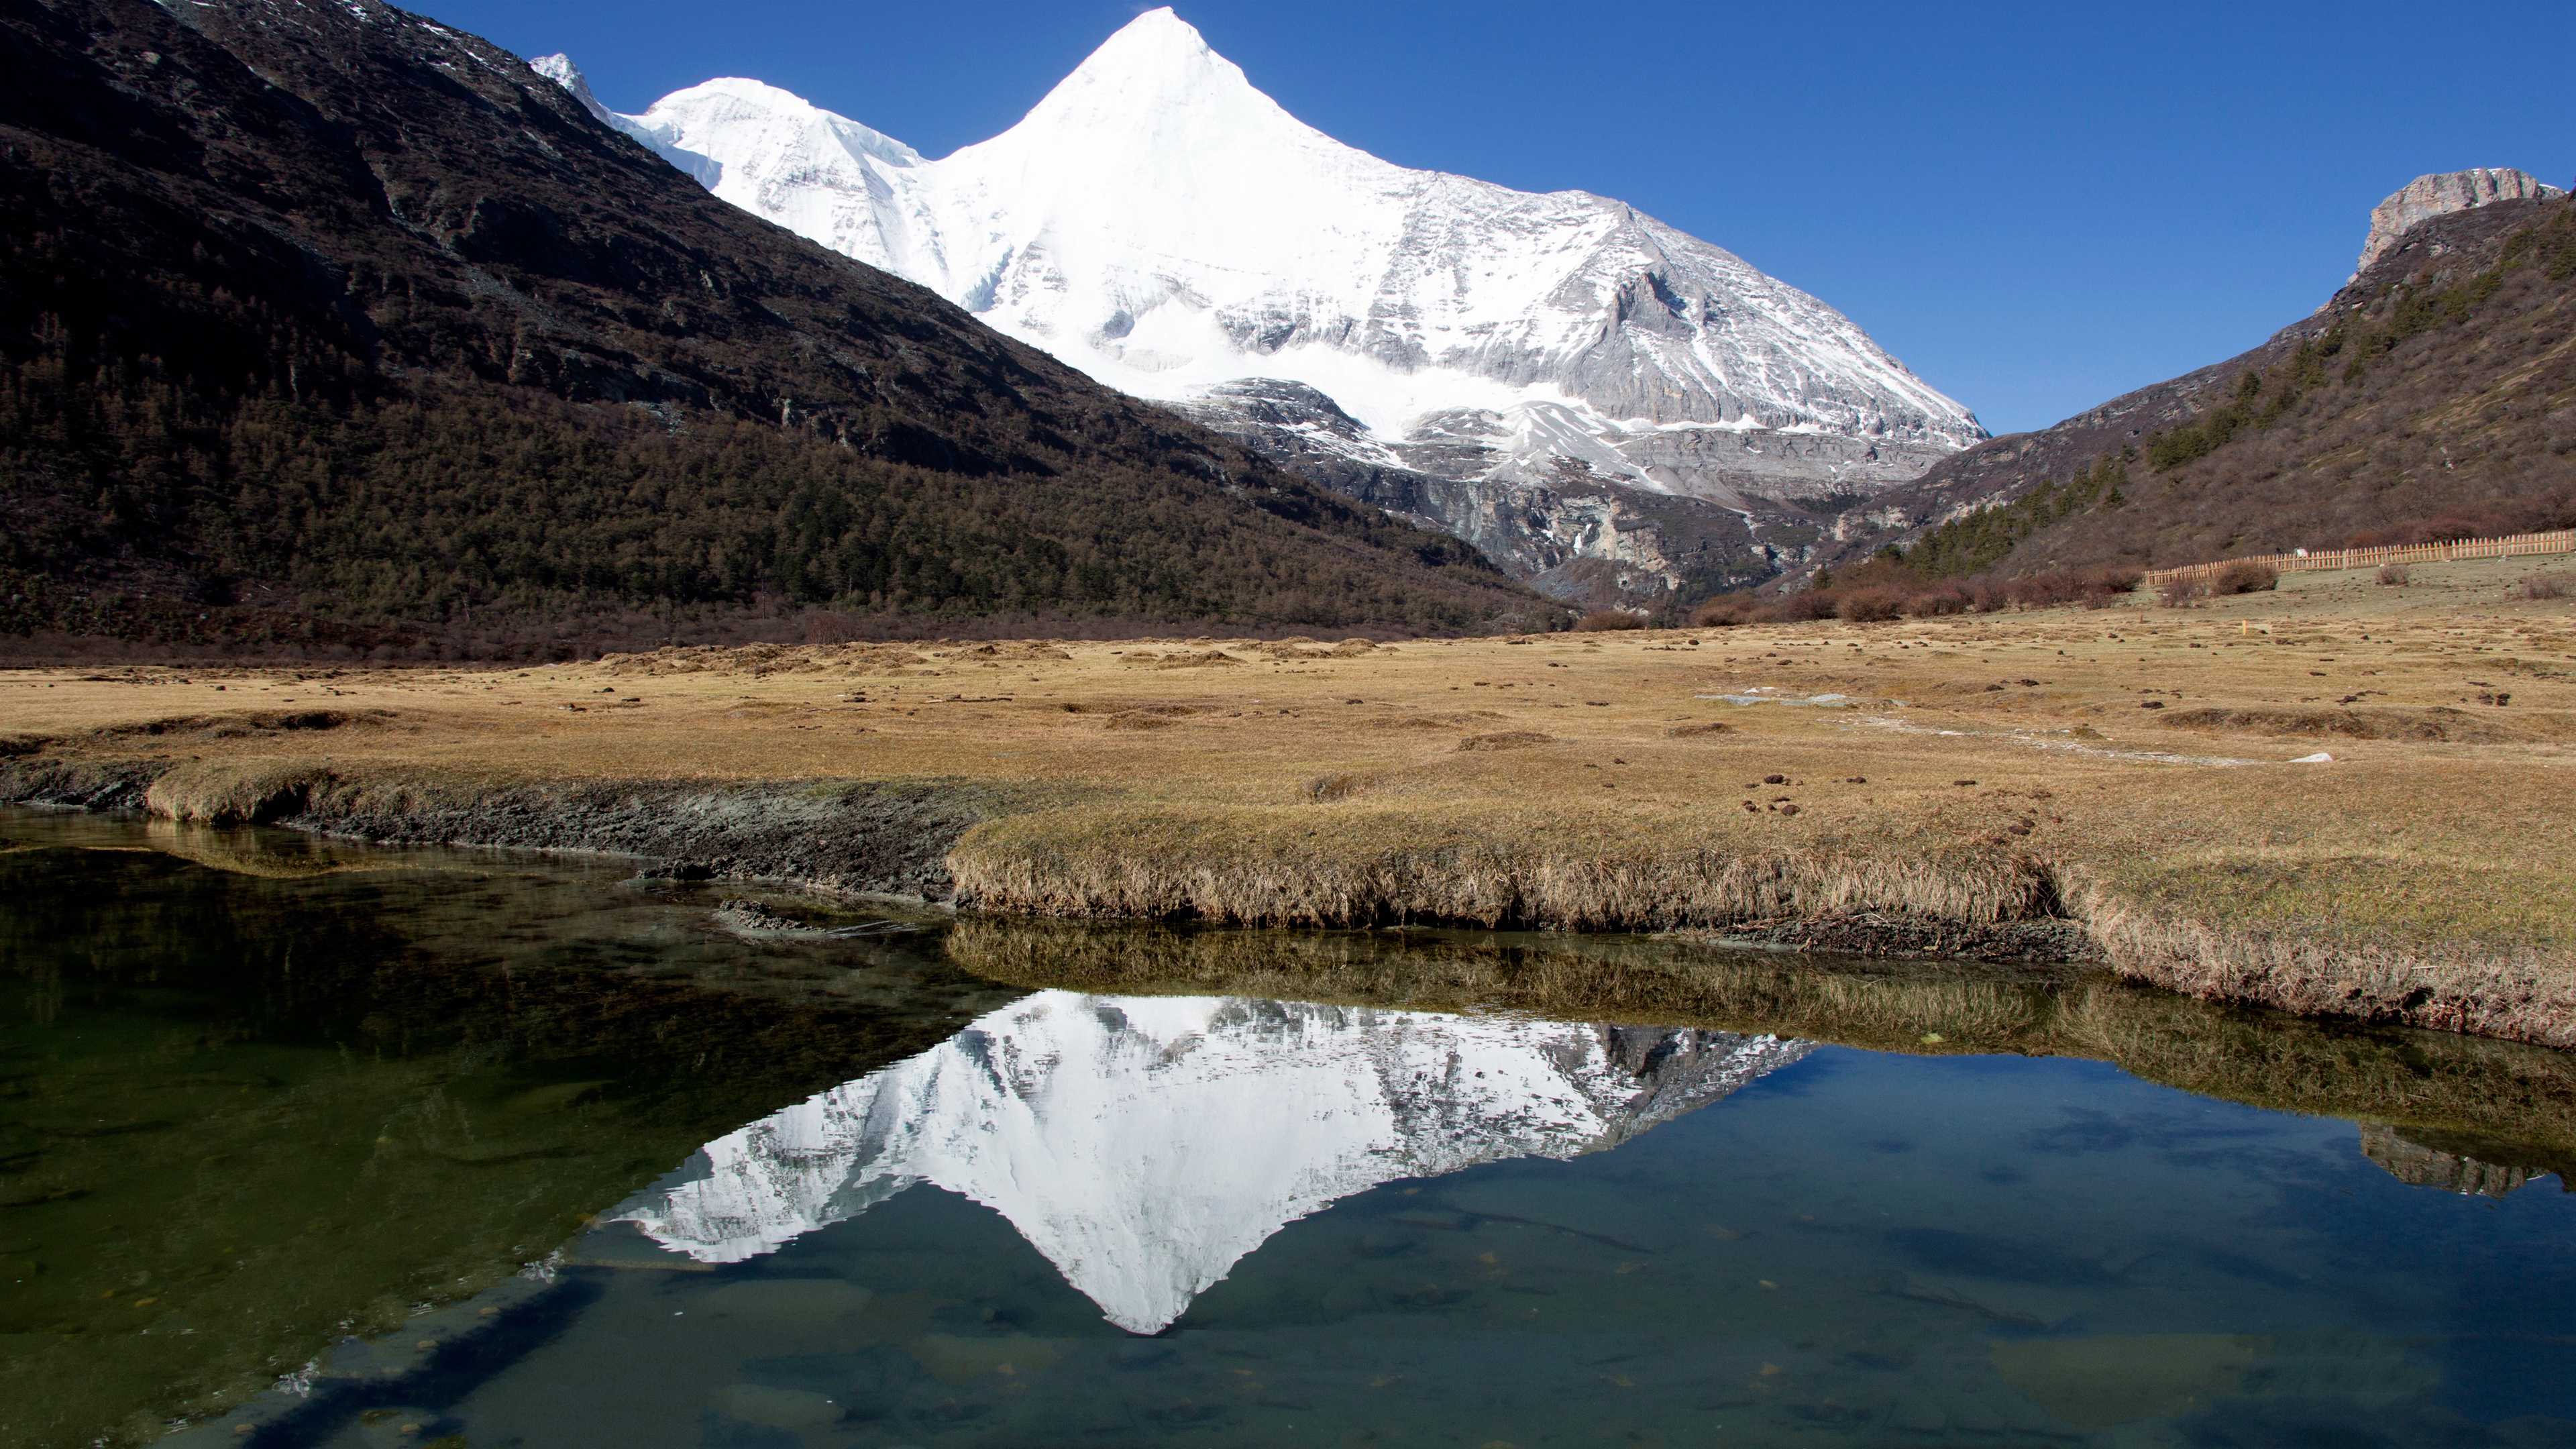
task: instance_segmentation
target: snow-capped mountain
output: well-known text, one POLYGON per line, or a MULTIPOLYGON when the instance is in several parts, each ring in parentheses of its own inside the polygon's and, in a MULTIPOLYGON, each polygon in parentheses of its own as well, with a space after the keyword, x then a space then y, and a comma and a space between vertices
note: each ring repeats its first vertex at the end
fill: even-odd
POLYGON ((1559 485, 1572 476, 1722 501, 1891 485, 1987 435, 1970 413, 1920 380, 1826 304, 1620 202, 1582 192, 1529 194, 1465 177, 1399 167, 1337 142, 1289 115, 1167 8, 1120 29, 1007 133, 937 159, 759 81, 721 78, 668 95, 637 117, 599 107, 564 56, 536 62, 617 125, 729 200, 843 253, 918 282, 1112 386, 1153 400, 1188 401, 1250 378, 1312 386, 1366 428, 1356 439, 1319 429, 1312 446, 1375 465, 1423 470, 1426 443, 1446 476, 1559 485))
POLYGON ((1811 1045, 1764 1036, 1463 1017, 1230 998, 1101 997, 1051 990, 998 1010, 932 1050, 797 1104, 707 1145, 688 1165, 610 1215, 703 1262, 734 1262, 757 1256, 926 1181, 998 1210, 1114 1323, 1139 1334, 1158 1331, 1283 1225, 1378 1184, 1530 1155, 1561 1159, 1613 1146, 1804 1055, 1811 1045))

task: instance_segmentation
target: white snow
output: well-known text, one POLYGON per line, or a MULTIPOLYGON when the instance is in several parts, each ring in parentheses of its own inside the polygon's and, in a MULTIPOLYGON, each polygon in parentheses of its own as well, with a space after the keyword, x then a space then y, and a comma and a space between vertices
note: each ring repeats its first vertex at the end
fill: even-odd
MULTIPOLYGON (((1915 377, 1831 307, 1619 202, 1581 192, 1529 194, 1463 177, 1399 167, 1337 142, 1290 116, 1168 9, 1155 9, 1118 31, 1008 132, 933 161, 881 133, 753 79, 717 79, 666 96, 639 117, 603 115, 726 199, 833 249, 922 284, 1109 385, 1143 397, 1175 399, 1245 376, 1291 379, 1316 387, 1390 441, 1428 411, 1488 409, 1539 450, 1617 455, 1576 441, 1627 427, 1767 427, 1957 447, 1985 436, 1971 414, 1915 377)), ((589 101, 568 61, 550 56, 538 68, 589 101)))
POLYGON ((1114 1323, 1137 1333, 1157 1332, 1283 1225, 1377 1184, 1522 1156, 1565 1158, 1612 1145, 1804 1055, 1809 1045, 1772 1038, 1671 1033, 1686 1068, 1648 1082, 1610 1058, 1607 1032, 1594 1026, 1219 998, 1098 997, 1051 990, 994 1012, 935 1049, 795 1105, 707 1145, 689 1166, 611 1214, 699 1261, 735 1262, 766 1253, 925 1180, 998 1210, 1114 1323))

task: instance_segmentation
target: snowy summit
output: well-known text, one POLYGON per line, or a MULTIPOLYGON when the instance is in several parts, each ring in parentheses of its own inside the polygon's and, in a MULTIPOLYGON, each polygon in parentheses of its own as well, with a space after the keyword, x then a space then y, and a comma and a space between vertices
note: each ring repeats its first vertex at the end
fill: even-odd
POLYGON ((1248 378, 1294 380, 1327 395, 1369 431, 1345 449, 1364 454, 1424 436, 1478 436, 1497 469, 1574 456, 1635 487, 1718 495, 1713 468, 1770 436, 1851 443, 1805 473, 1891 483, 1986 435, 1967 411, 1911 374, 1840 313, 1726 252, 1609 199, 1582 192, 1529 194, 1455 175, 1401 168, 1339 143, 1285 112, 1169 9, 1155 9, 1118 31, 1007 133, 938 159, 760 81, 721 78, 668 95, 638 117, 608 112, 561 55, 535 63, 614 124, 731 202, 852 257, 915 281, 1106 383, 1141 397, 1182 401, 1248 378))

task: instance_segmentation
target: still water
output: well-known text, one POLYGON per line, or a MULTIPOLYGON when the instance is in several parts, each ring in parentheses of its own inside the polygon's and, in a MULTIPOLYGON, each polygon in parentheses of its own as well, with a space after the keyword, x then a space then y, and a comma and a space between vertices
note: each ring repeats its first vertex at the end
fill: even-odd
POLYGON ((2576 1160, 2576 1062, 2546 1051, 2225 1011, 2079 975, 1824 963, 1655 943, 1412 933, 1285 935, 1119 931, 846 914, 775 898, 815 930, 760 931, 698 887, 624 879, 628 867, 457 851, 369 853, 285 836, 19 813, 0 824, 0 1443, 531 1446, 1996 1444, 2576 1446, 2576 1215, 2556 1173, 2576 1160))

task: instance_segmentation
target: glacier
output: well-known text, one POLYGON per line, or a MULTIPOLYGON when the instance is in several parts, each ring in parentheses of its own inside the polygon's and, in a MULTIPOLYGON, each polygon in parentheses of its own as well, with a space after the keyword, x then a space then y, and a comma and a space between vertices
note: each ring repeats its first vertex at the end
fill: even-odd
POLYGON ((1453 174, 1400 167, 1338 142, 1289 115, 1167 7, 1146 12, 1117 32, 1005 133, 938 159, 756 79, 720 78, 666 95, 638 116, 600 105, 566 56, 533 62, 592 110, 729 201, 835 250, 918 283, 1110 386, 1181 409, 1260 447, 1264 430, 1229 426, 1228 389, 1251 383, 1310 387, 1360 425, 1354 436, 1303 439, 1350 462, 1455 479, 1691 496, 1742 513, 1800 494, 1867 492, 1912 479, 1939 458, 1988 436, 1970 412, 1914 375, 1840 312, 1727 252, 1615 200, 1576 190, 1536 195, 1453 174))
POLYGON ((664 1248, 710 1264, 747 1261, 925 1181, 997 1210, 1113 1323, 1138 1334, 1158 1332, 1284 1225, 1376 1185, 1520 1157, 1566 1158, 1614 1146, 1807 1054, 1812 1044, 1762 1035, 1476 1017, 1220 997, 1115 997, 1045 990, 985 1016, 936 1048, 791 1106, 704 1146, 686 1165, 604 1217, 633 1224, 664 1248))

